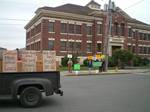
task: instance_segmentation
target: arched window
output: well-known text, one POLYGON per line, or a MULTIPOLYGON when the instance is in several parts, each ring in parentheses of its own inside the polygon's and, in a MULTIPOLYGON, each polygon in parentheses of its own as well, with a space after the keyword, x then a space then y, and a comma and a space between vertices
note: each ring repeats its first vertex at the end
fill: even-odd
POLYGON ((119 33, 119 27, 117 22, 115 22, 114 25, 114 35, 118 35, 119 33))
POLYGON ((124 23, 121 23, 121 33, 120 31, 122 37, 123 36, 125 35, 125 27, 124 23))

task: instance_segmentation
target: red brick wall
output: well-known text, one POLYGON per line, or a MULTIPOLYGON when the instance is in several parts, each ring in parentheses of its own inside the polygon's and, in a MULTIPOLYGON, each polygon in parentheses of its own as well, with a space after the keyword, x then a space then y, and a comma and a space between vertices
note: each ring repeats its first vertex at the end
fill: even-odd
MULTIPOLYGON (((80 40, 82 41, 81 46, 81 50, 86 57, 87 53, 87 40, 88 40, 86 32, 86 26, 87 26, 84 22, 81 26, 81 35, 71 34, 72 35, 66 34, 61 34, 60 31, 61 25, 60 21, 56 20, 55 22, 55 26, 54 27, 55 33, 49 33, 48 30, 48 26, 49 20, 44 18, 39 26, 37 26, 26 34, 28 36, 25 38, 29 39, 30 37, 30 42, 34 41, 37 39, 41 38, 41 45, 40 50, 44 50, 48 49, 48 39, 50 38, 54 38, 55 40, 55 45, 54 50, 56 50, 58 56, 59 55, 66 55, 67 53, 68 52, 64 53, 60 52, 60 39, 67 39, 80 40), (35 35, 40 32, 41 32, 41 34, 36 36, 35 35), (35 36, 35 37, 31 39, 31 37, 35 36), (41 24, 41 28, 40 26, 41 24)), ((139 35, 138 31, 135 32, 135 39, 131 38, 128 38, 128 29, 127 22, 125 19, 125 18, 118 14, 115 14, 113 17, 112 23, 113 25, 116 21, 119 25, 122 23, 126 24, 125 25, 125 33, 123 37, 119 35, 121 34, 119 32, 118 38, 124 38, 124 42, 123 45, 124 49, 127 49, 127 43, 131 43, 131 45, 135 44, 135 53, 138 54, 139 52, 139 44, 146 45, 150 45, 150 41, 138 41, 139 35)), ((106 26, 106 18, 105 15, 102 21, 102 35, 97 35, 97 21, 93 21, 92 31, 93 31, 92 39, 92 43, 93 47, 92 48, 93 54, 96 54, 97 46, 97 41, 102 41, 102 46, 105 46, 104 45, 104 41, 105 37, 104 37, 106 26)), ((38 49, 36 48, 37 46, 35 43, 34 45, 27 46, 28 49, 31 49, 38 50, 39 48, 38 49), (32 48, 30 47, 32 46, 32 48)), ((112 36, 114 36, 114 31, 112 28, 112 36)), ((105 47, 101 47, 103 48, 105 47)))

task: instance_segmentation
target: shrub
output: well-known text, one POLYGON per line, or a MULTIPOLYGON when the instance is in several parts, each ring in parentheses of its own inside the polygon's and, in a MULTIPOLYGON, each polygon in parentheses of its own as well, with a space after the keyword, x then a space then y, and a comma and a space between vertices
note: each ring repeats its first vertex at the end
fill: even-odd
POLYGON ((141 61, 141 65, 146 66, 150 63, 150 60, 147 58, 143 58, 141 61))
POLYGON ((68 59, 66 55, 65 57, 61 59, 61 65, 63 66, 67 66, 67 63, 69 59, 68 59))
POLYGON ((125 65, 129 63, 132 59, 133 58, 133 54, 130 52, 126 50, 119 50, 121 49, 114 51, 112 55, 112 59, 114 60, 114 64, 122 68, 124 68, 125 65))
POLYGON ((108 64, 109 67, 115 67, 116 65, 116 64, 113 57, 109 57, 108 60, 109 63, 108 64))
POLYGON ((141 64, 141 57, 137 55, 134 55, 132 60, 133 62, 133 66, 140 66, 141 64))
POLYGON ((84 67, 85 66, 88 66, 88 59, 85 59, 83 62, 84 67))

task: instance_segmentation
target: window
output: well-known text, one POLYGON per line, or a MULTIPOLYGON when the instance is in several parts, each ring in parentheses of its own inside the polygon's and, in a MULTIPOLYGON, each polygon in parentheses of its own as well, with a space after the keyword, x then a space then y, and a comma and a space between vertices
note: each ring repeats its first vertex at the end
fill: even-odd
POLYGON ((101 52, 101 43, 97 43, 97 52, 101 52))
POLYGON ((150 46, 149 49, 149 53, 147 54, 150 54, 150 46))
POLYGON ((147 35, 148 34, 144 33, 144 38, 142 39, 147 40, 147 35))
POLYGON ((128 45, 128 51, 131 51, 131 45, 128 45))
POLYGON ((26 33, 26 38, 29 39, 30 37, 30 31, 26 33))
POLYGON ((139 47, 139 53, 143 54, 142 53, 143 48, 141 47, 139 47))
POLYGON ((81 34, 81 25, 76 25, 76 34, 81 34))
POLYGON ((87 26, 87 35, 92 35, 92 26, 87 26))
POLYGON ((98 24, 97 27, 97 34, 102 34, 102 24, 98 24))
POLYGON ((150 34, 148 34, 148 39, 150 42, 150 34))
POLYGON ((129 28, 128 31, 128 37, 132 37, 132 28, 129 28))
POLYGON ((118 23, 115 23, 114 26, 114 34, 117 35, 119 34, 119 30, 118 23))
POLYGON ((65 41, 61 41, 60 45, 60 49, 63 51, 66 51, 67 46, 67 42, 65 41))
POLYGON ((38 43, 37 41, 37 50, 40 50, 41 44, 40 40, 38 43))
POLYGON ((144 54, 148 53, 147 52, 147 48, 145 46, 144 48, 144 54))
POLYGON ((121 23, 121 33, 120 31, 122 37, 123 36, 125 35, 125 27, 124 23, 121 23))
POLYGON ((41 32, 41 23, 37 25, 36 28, 36 34, 41 32))
POLYGON ((132 46, 132 52, 135 53, 135 46, 132 46))
POLYGON ((146 53, 149 54, 149 47, 146 48, 146 53))
POLYGON ((87 52, 92 52, 92 43, 87 43, 87 52))
POLYGON ((48 32, 54 32, 54 22, 49 22, 48 27, 48 32))
POLYGON ((81 43, 79 42, 75 42, 74 50, 79 51, 81 50, 81 43))
POLYGON ((139 35, 139 39, 142 40, 143 40, 143 33, 140 33, 139 35))
POLYGON ((74 48, 75 43, 73 42, 69 42, 68 50, 70 51, 74 51, 74 50, 75 46, 74 48))
POLYGON ((61 23, 61 33, 67 33, 67 23, 61 23))
POLYGON ((69 33, 74 33, 74 24, 69 24, 69 33))
POLYGON ((136 38, 136 34, 134 30, 133 35, 134 40, 136 38))
POLYGON ((31 29, 31 37, 34 36, 34 29, 31 29))
POLYGON ((49 40, 48 43, 48 50, 54 50, 54 40, 49 40))

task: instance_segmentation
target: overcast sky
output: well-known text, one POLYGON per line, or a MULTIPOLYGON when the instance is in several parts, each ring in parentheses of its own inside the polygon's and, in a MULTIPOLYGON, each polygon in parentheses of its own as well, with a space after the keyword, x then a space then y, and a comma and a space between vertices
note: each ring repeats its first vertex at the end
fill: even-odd
MULTIPOLYGON (((5 47, 3 48, 12 49, 21 48, 25 47, 25 31, 24 27, 28 22, 35 14, 36 9, 43 6, 48 6, 53 7, 61 5, 68 3, 70 3, 84 6, 85 5, 91 0, 0 0, 0 43, 0 47, 5 47)), ((144 22, 150 24, 150 0, 114 0, 116 5, 123 9, 126 12, 132 17, 144 22)), ((107 0, 94 0, 98 3, 101 4, 107 3, 109 1, 107 0)))

